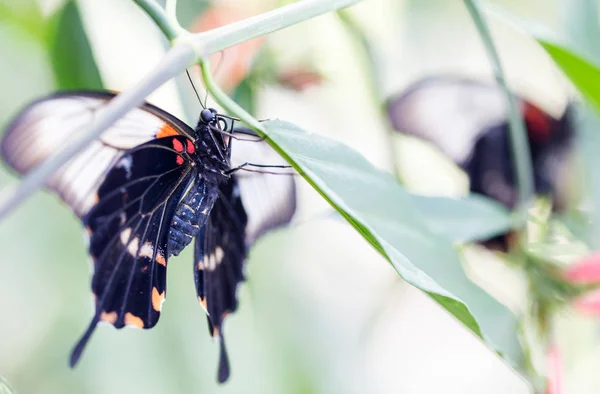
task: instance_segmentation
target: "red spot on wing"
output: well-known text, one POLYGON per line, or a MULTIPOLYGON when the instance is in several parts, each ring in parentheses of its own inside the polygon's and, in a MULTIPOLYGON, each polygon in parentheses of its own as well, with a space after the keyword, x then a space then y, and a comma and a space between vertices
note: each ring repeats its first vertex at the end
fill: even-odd
POLYGON ((164 123, 159 130, 159 131, 156 135, 157 138, 161 138, 170 136, 179 135, 179 133, 168 123, 164 123))
POLYGON ((189 140, 186 140, 187 150, 188 154, 193 154, 195 152, 195 148, 191 140, 187 139, 189 140))
POLYGON ((524 102, 522 108, 525 121, 527 126, 529 138, 534 142, 541 143, 545 142, 550 138, 551 128, 551 122, 549 116, 536 106, 528 102, 524 102))
POLYGON ((180 153, 184 151, 184 148, 182 142, 175 138, 172 141, 173 147, 175 150, 175 151, 180 153))
POLYGON ((182 165, 184 162, 184 158, 178 155, 176 159, 176 163, 179 165, 182 165))

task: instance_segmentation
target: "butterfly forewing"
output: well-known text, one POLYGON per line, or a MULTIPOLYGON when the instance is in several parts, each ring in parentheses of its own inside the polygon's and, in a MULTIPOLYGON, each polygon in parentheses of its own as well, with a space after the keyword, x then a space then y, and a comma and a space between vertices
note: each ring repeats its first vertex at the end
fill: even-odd
MULTIPOLYGON (((102 134, 101 138, 92 143, 67 163, 49 179, 48 186, 62 198, 78 216, 82 217, 94 203, 94 195, 109 170, 116 162, 124 151, 155 138, 179 134, 189 136, 193 131, 189 126, 167 113, 149 104, 132 110, 102 134)), ((0 151, 5 161, 19 173, 25 174, 62 148, 81 133, 97 115, 102 106, 115 95, 109 92, 84 92, 58 93, 34 102, 18 114, 8 127, 0 145, 0 151)))

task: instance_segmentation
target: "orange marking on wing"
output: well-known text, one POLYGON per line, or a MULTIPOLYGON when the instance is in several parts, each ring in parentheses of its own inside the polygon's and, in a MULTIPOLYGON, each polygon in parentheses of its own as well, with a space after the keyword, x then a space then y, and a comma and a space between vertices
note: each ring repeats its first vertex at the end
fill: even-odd
POLYGON ((158 252, 156 256, 156 262, 166 267, 167 263, 165 258, 163 254, 159 252, 158 252))
POLYGON ((156 287, 152 287, 152 305, 155 311, 160 312, 162 304, 165 299, 165 292, 159 293, 156 287))
POLYGON ((110 312, 105 312, 103 311, 100 316, 100 320, 107 322, 114 325, 114 324, 116 321, 118 316, 116 311, 110 312))
POLYGON ((139 328, 143 328, 144 326, 142 319, 128 312, 128 313, 125 314, 124 321, 125 325, 138 327, 139 328))
POLYGON ((184 162, 184 161, 183 157, 179 156, 178 157, 177 155, 176 162, 178 165, 182 165, 184 162))
POLYGON ((170 136, 179 135, 179 134, 170 124, 166 123, 164 123, 159 130, 159 131, 156 135, 157 138, 167 137, 170 136))
POLYGON ((173 139, 172 142, 173 146, 175 150, 175 151, 180 153, 184 151, 184 148, 182 143, 177 139, 173 139))
POLYGON ((190 139, 186 140, 187 150, 188 154, 191 154, 195 153, 195 149, 194 145, 190 139))
POLYGON ((198 262, 197 267, 198 270, 204 270, 204 266, 203 262, 198 262))
POLYGON ((204 310, 205 311, 208 316, 209 314, 207 309, 207 305, 206 298, 202 298, 199 296, 198 295, 198 300, 204 310))

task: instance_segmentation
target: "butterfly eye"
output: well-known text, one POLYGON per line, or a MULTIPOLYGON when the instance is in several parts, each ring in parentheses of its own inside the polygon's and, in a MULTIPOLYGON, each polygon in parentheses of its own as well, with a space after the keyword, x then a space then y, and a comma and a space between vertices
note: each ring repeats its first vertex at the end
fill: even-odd
POLYGON ((202 122, 203 121, 205 123, 209 123, 213 121, 216 111, 215 111, 212 109, 203 109, 201 112, 200 117, 202 122))

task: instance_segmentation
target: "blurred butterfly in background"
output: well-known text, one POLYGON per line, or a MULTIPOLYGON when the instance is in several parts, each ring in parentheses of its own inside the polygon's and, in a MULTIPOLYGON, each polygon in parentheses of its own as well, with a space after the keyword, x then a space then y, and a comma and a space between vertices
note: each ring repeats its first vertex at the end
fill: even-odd
MULTIPOLYGON (((508 112, 505 95, 499 88, 476 81, 454 77, 430 77, 417 82, 387 101, 387 113, 393 127, 396 131, 426 140, 432 143, 466 172, 469 178, 471 192, 481 194, 498 201, 511 209, 516 205, 518 195, 514 178, 508 124, 508 112)), ((551 196, 555 210, 565 209, 567 202, 566 179, 575 136, 575 129, 572 108, 569 104, 558 120, 524 98, 517 97, 519 107, 525 122, 533 166, 535 190, 537 194, 551 196)))
MULTIPOLYGON (((83 222, 89 241, 89 250, 93 263, 92 289, 95 301, 95 312, 91 322, 71 353, 70 366, 77 363, 97 324, 103 321, 117 328, 128 326, 149 329, 157 323, 166 294, 166 270, 169 257, 178 254, 194 240, 194 277, 198 300, 207 313, 210 334, 220 342, 219 382, 225 382, 229 375, 229 364, 223 337, 223 319, 237 308, 237 287, 244 279, 244 264, 249 246, 265 232, 290 221, 295 211, 295 183, 292 176, 275 176, 259 172, 240 172, 255 164, 247 164, 251 160, 269 161, 275 167, 284 168, 286 163, 250 130, 229 127, 225 116, 212 109, 203 109, 195 129, 155 106, 147 103, 127 114, 53 175, 47 186, 59 195, 83 222), (239 143, 239 149, 232 149, 232 140, 252 134, 256 143, 239 143)), ((19 173, 25 174, 49 157, 90 122, 99 108, 114 97, 114 93, 95 91, 59 92, 28 105, 9 125, 0 144, 0 152, 5 161, 19 173)))

